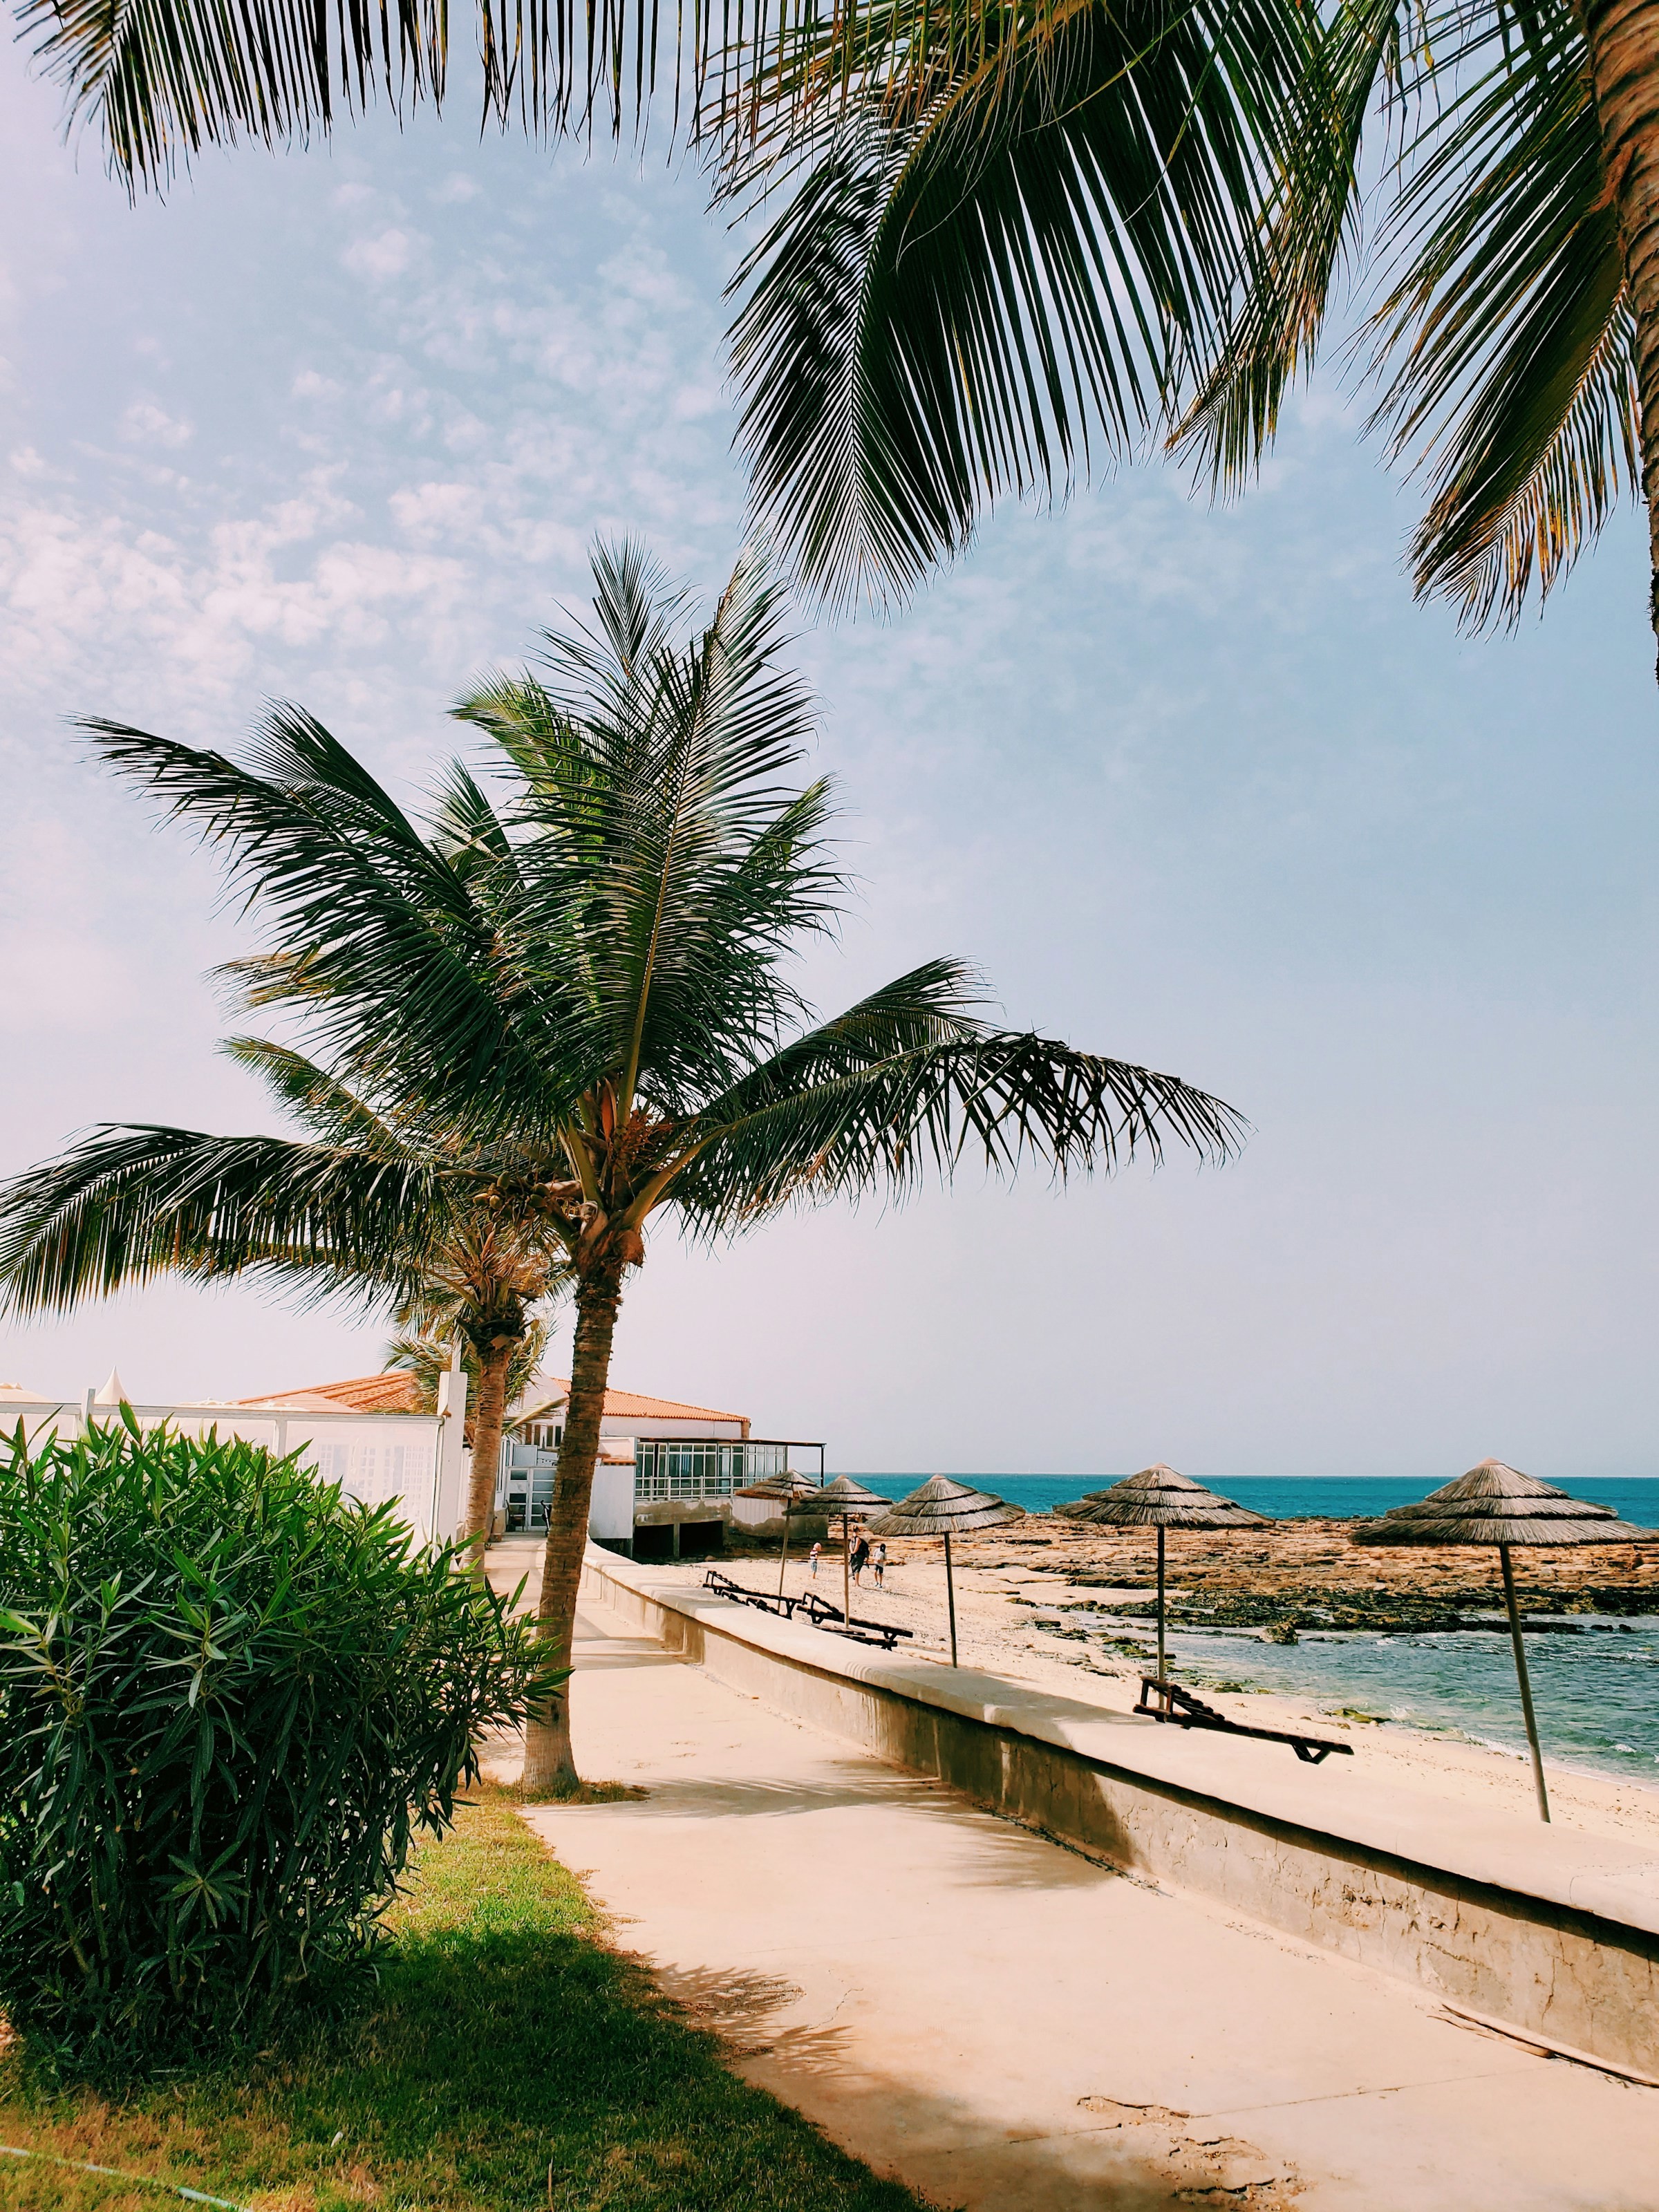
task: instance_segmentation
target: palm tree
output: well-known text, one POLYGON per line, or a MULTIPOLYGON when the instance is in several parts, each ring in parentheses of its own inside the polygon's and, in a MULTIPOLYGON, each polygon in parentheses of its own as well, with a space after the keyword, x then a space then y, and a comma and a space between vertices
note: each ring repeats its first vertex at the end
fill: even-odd
MULTIPOLYGON (((494 681, 457 709, 516 763, 526 781, 519 844, 492 826, 487 842, 506 860, 500 890, 515 912, 551 885, 569 1004, 561 1134, 571 1172, 544 1196, 567 1228, 576 1284, 572 1376, 541 1583, 542 1627, 568 1662, 613 1336, 627 1269, 644 1261, 646 1224, 668 1208, 693 1237, 730 1236, 796 1202, 912 1188, 930 1165, 949 1174, 966 1147, 1009 1172, 1029 1153, 1063 1171, 1175 1139, 1220 1159, 1241 1133, 1232 1110, 1176 1080, 983 1023, 975 980, 959 962, 936 961, 902 976, 827 1023, 810 1020, 783 964, 802 939, 830 927, 842 885, 823 850, 830 793, 822 781, 793 791, 778 780, 800 757, 811 714, 804 688, 777 665, 781 599, 761 562, 740 560, 708 629, 677 642, 682 599, 631 548, 597 556, 593 625, 546 636, 542 672, 494 681)), ((539 1789, 574 1773, 563 1709, 529 1729, 525 1783, 539 1789)))
MULTIPOLYGON (((693 1237, 723 1238, 797 1203, 912 1189, 931 1166, 948 1176, 967 1150, 1007 1173, 1030 1156, 1063 1173, 1178 1143, 1218 1161, 1237 1147, 1243 1127, 1231 1108, 1175 1079, 984 1022, 974 976, 957 961, 928 962, 827 1022, 812 1021, 785 966, 804 941, 833 927, 842 882, 826 854, 827 786, 787 787, 811 724, 807 694, 780 663, 781 596, 759 562, 741 560, 710 623, 682 637, 686 603, 632 548, 596 555, 594 623, 546 635, 541 672, 493 681, 456 711, 489 739, 501 805, 463 765, 450 768, 424 833, 322 727, 292 708, 273 713, 246 763, 106 721, 85 725, 106 760, 148 785, 228 854, 233 881, 270 929, 272 949, 234 971, 252 1004, 286 1008, 353 1095, 399 1102, 395 1161, 327 1156, 264 1182, 215 1182, 199 1165, 174 1197, 127 1224, 115 1194, 52 1206, 52 1170, 14 1187, 0 1262, 15 1302, 56 1303, 167 1263, 205 1273, 208 1228, 234 1261, 259 1229, 289 1250, 319 1241, 343 1284, 382 1250, 397 1222, 427 1251, 457 1212, 499 1221, 511 1249, 560 1249, 574 1282, 573 1370, 539 1600, 541 1632, 568 1661, 614 1330, 627 1271, 644 1261, 646 1224, 667 1207, 693 1237)), ((563 1712, 532 1725, 526 1779, 539 1786, 571 1769, 563 1712)))
MULTIPOLYGON (((263 1077, 278 1103, 312 1133, 307 1142, 273 1137, 227 1138, 154 1125, 108 1127, 0 1190, 0 1296, 15 1315, 58 1311, 167 1273, 209 1283, 252 1276, 312 1301, 332 1296, 393 1305, 399 1322, 461 1341, 464 1365, 476 1382, 469 1492, 464 1528, 480 1567, 493 1519, 504 1413, 526 1358, 532 1371, 548 1333, 537 1311, 558 1297, 568 1275, 562 1246, 492 1202, 503 1175, 521 1179, 526 1164, 500 1146, 486 1156, 423 1133, 410 1102, 377 1109, 297 1051, 242 1036, 228 1042, 228 1054, 263 1077)), ((437 1367, 448 1365, 448 1346, 431 1345, 437 1367)))
MULTIPOLYGON (((437 1409, 441 1378, 451 1368, 455 1345, 441 1335, 415 1333, 421 1324, 411 1321, 387 1345, 382 1356, 388 1370, 400 1370, 410 1376, 416 1410, 430 1414, 437 1409)), ((514 1348, 503 1385, 505 1402, 509 1407, 526 1395, 540 1367, 550 1332, 549 1322, 538 1319, 529 1322, 524 1336, 514 1348)), ((462 1340, 460 1367, 467 1377, 471 1402, 477 1403, 480 1364, 471 1345, 462 1340)))
POLYGON ((1169 436, 1217 489, 1240 487, 1273 434, 1285 387, 1310 365, 1342 273, 1366 252, 1378 302, 1359 337, 1359 359, 1382 384, 1373 421, 1430 480, 1431 501, 1411 550, 1418 592, 1446 594, 1469 625, 1515 618, 1564 576, 1626 487, 1642 489, 1659 578, 1659 54, 1638 0, 1513 8, 1507 0, 1336 0, 1319 15, 1263 5, 1258 20, 1085 4, 998 9, 954 43, 936 0, 885 0, 804 35, 753 94, 754 133, 726 165, 726 197, 771 219, 737 276, 732 343, 759 511, 815 587, 833 598, 912 587, 1004 493, 1064 489, 1093 466, 1169 436))

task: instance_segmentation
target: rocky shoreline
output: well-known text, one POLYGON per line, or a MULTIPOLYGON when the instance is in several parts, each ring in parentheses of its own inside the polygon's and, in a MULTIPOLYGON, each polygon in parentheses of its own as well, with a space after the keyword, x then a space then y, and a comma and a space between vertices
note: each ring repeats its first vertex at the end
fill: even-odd
MULTIPOLYGON (((1507 1632, 1495 1554, 1480 1549, 1385 1551, 1352 1545, 1347 1521, 1287 1521, 1240 1534, 1176 1532, 1167 1539, 1167 1590, 1171 1626, 1190 1632, 1182 1674, 1220 1709, 1242 1720, 1352 1737, 1360 1765, 1392 1785, 1491 1804, 1531 1818, 1531 1784, 1523 1757, 1451 1729, 1413 1725, 1354 1701, 1363 1692, 1291 1693, 1224 1675, 1250 1671, 1237 1642, 1210 1666, 1193 1657, 1190 1631, 1218 1630, 1277 1644, 1328 1633, 1399 1636, 1507 1632)), ((1134 1703, 1141 1675, 1152 1671, 1153 1533, 1080 1528, 1057 1516, 1038 1515, 954 1546, 962 1663, 1046 1684, 1066 1695, 1122 1710, 1134 1703)), ((1659 1618, 1659 1546, 1516 1553, 1517 1582, 1533 1632, 1622 1638, 1638 1617, 1659 1618)), ((1659 1766, 1652 1784, 1559 1761, 1546 1747, 1557 1820, 1659 1848, 1659 1766)), ((854 1610, 909 1629, 908 1651, 938 1658, 945 1653, 942 1552, 935 1542, 890 1540, 886 1589, 857 1590, 854 1610)), ((738 1551, 727 1563, 738 1578, 776 1588, 776 1547, 738 1551)), ((841 1561, 828 1547, 814 1588, 839 1602, 841 1561)), ((796 1593, 809 1585, 805 1561, 792 1554, 787 1587, 796 1593)), ((703 1568, 688 1562, 671 1572, 700 1581, 703 1568)))

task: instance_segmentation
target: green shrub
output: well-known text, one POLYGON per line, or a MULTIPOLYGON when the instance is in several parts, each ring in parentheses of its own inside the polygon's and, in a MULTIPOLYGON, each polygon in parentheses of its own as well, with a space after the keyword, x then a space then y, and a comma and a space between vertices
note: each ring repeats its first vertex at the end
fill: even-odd
POLYGON ((525 1622, 454 1565, 453 1553, 421 1549, 388 1508, 362 1508, 297 1466, 243 1442, 140 1433, 126 1422, 31 1455, 21 1431, 0 1449, 0 2004, 36 2050, 84 2072, 118 2070, 267 2033, 289 2001, 327 1970, 367 1956, 417 1828, 440 1832, 452 1820, 457 1790, 475 1778, 474 1733, 514 1718, 555 1686, 525 1622))

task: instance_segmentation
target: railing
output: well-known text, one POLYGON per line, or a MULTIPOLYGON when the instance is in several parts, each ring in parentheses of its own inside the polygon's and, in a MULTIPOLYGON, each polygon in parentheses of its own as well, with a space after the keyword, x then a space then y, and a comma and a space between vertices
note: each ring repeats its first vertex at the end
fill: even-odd
MULTIPOLYGON (((734 1440, 642 1437, 635 1438, 635 1502, 646 1504, 724 1499, 749 1485, 789 1472, 792 1455, 812 1450, 818 1454, 817 1476, 823 1480, 823 1445, 773 1439, 734 1440)), ((545 1528, 554 1492, 557 1452, 504 1437, 496 1498, 510 1533, 545 1528)))
POLYGON ((823 1445, 788 1440, 754 1439, 741 1441, 641 1437, 635 1439, 635 1499, 646 1503, 729 1498, 733 1492, 761 1480, 781 1476, 789 1472, 792 1451, 815 1450, 819 1456, 818 1476, 823 1479, 823 1445))
POLYGON ((635 1443, 635 1499, 645 1502, 725 1498, 755 1478, 749 1471, 750 1447, 744 1443, 702 1440, 638 1438, 635 1443))

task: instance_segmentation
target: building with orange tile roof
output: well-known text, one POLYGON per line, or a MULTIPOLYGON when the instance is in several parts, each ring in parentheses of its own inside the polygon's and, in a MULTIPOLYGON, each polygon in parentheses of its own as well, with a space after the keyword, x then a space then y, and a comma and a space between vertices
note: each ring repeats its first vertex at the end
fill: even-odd
MULTIPOLYGON (((682 1545, 718 1550, 732 1517, 732 1493, 757 1475, 777 1474, 788 1463, 789 1445, 752 1439, 748 1415, 613 1388, 606 1392, 592 1528, 594 1539, 624 1551, 681 1553, 682 1545)), ((569 1390, 569 1379, 539 1372, 508 1413, 497 1503, 503 1534, 532 1534, 546 1523, 569 1390)), ((419 1411, 416 1378, 404 1370, 394 1370, 311 1384, 237 1401, 245 1408, 392 1415, 419 1411)))

